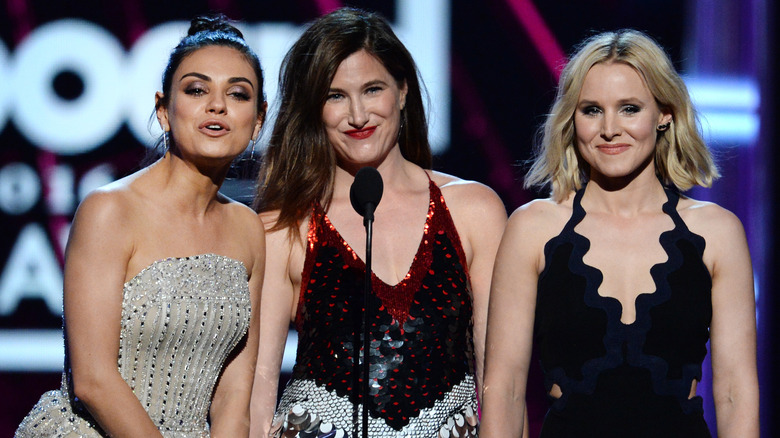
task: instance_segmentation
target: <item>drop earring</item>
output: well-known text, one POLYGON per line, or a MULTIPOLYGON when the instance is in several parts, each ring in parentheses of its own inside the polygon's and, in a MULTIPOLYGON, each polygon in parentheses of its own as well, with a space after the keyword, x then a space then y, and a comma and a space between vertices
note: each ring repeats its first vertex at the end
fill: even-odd
POLYGON ((404 109, 401 109, 400 116, 400 121, 398 134, 397 139, 397 141, 399 141, 404 128, 406 116, 404 109))

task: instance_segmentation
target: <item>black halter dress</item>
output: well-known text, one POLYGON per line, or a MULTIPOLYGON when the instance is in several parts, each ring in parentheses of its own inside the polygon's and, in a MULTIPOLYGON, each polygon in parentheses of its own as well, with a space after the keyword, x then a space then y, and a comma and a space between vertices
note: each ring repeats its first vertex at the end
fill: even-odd
POLYGON ((704 419, 701 397, 689 398, 692 382, 701 380, 703 361, 706 355, 712 311, 711 298, 711 277, 702 260, 705 244, 704 238, 690 231, 676 210, 679 195, 671 189, 665 189, 667 198, 662 210, 673 220, 674 228, 661 234, 659 240, 668 257, 665 262, 654 265, 650 272, 657 289, 652 293, 639 295, 636 301, 636 320, 630 324, 621 323, 622 304, 616 299, 599 295, 598 290, 603 278, 599 270, 584 263, 583 258, 590 246, 590 241, 574 230, 587 214, 581 205, 584 188, 575 195, 572 216, 559 235, 548 241, 545 247, 545 268, 538 281, 534 342, 537 346, 547 391, 557 385, 563 394, 558 398, 550 397, 551 405, 544 421, 541 437, 711 437, 704 419))

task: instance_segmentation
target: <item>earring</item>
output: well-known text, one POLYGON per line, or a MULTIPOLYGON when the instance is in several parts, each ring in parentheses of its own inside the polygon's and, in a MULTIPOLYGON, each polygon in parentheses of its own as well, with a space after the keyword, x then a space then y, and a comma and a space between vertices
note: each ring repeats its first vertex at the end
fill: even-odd
POLYGON ((250 161, 254 161, 255 150, 255 146, 257 142, 257 139, 252 139, 251 144, 250 161))
POLYGON ((657 130, 662 132, 667 130, 670 126, 671 122, 667 122, 667 123, 660 125, 657 126, 657 130))
POLYGON ((402 108, 401 113, 399 130, 398 132, 397 141, 399 141, 404 128, 405 121, 406 117, 406 113, 405 113, 402 108))
POLYGON ((163 131, 163 142, 164 144, 163 155, 165 155, 169 149, 168 141, 169 131, 163 131))

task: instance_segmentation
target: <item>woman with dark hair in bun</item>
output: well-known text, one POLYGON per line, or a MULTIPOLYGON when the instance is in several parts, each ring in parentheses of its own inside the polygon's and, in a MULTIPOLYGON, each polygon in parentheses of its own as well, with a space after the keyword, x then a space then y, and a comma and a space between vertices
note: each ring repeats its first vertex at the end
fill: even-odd
POLYGON ((221 16, 194 19, 188 32, 171 54, 156 100, 156 116, 164 132, 160 141, 165 147, 164 156, 150 166, 90 194, 78 208, 66 250, 64 295, 65 365, 61 389, 45 393, 17 430, 16 437, 87 436, 179 437, 248 436, 249 402, 258 344, 259 300, 265 257, 264 228, 254 211, 217 193, 232 162, 259 134, 267 109, 262 90, 263 78, 258 59, 239 32, 221 16))

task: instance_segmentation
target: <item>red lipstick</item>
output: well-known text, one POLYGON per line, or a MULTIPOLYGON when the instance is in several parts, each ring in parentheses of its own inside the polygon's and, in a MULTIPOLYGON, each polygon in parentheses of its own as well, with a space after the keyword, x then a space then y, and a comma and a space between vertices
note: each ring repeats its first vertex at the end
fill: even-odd
POLYGON ((365 139, 369 137, 375 132, 376 126, 368 127, 361 129, 357 129, 353 130, 345 131, 345 134, 355 139, 365 139))

